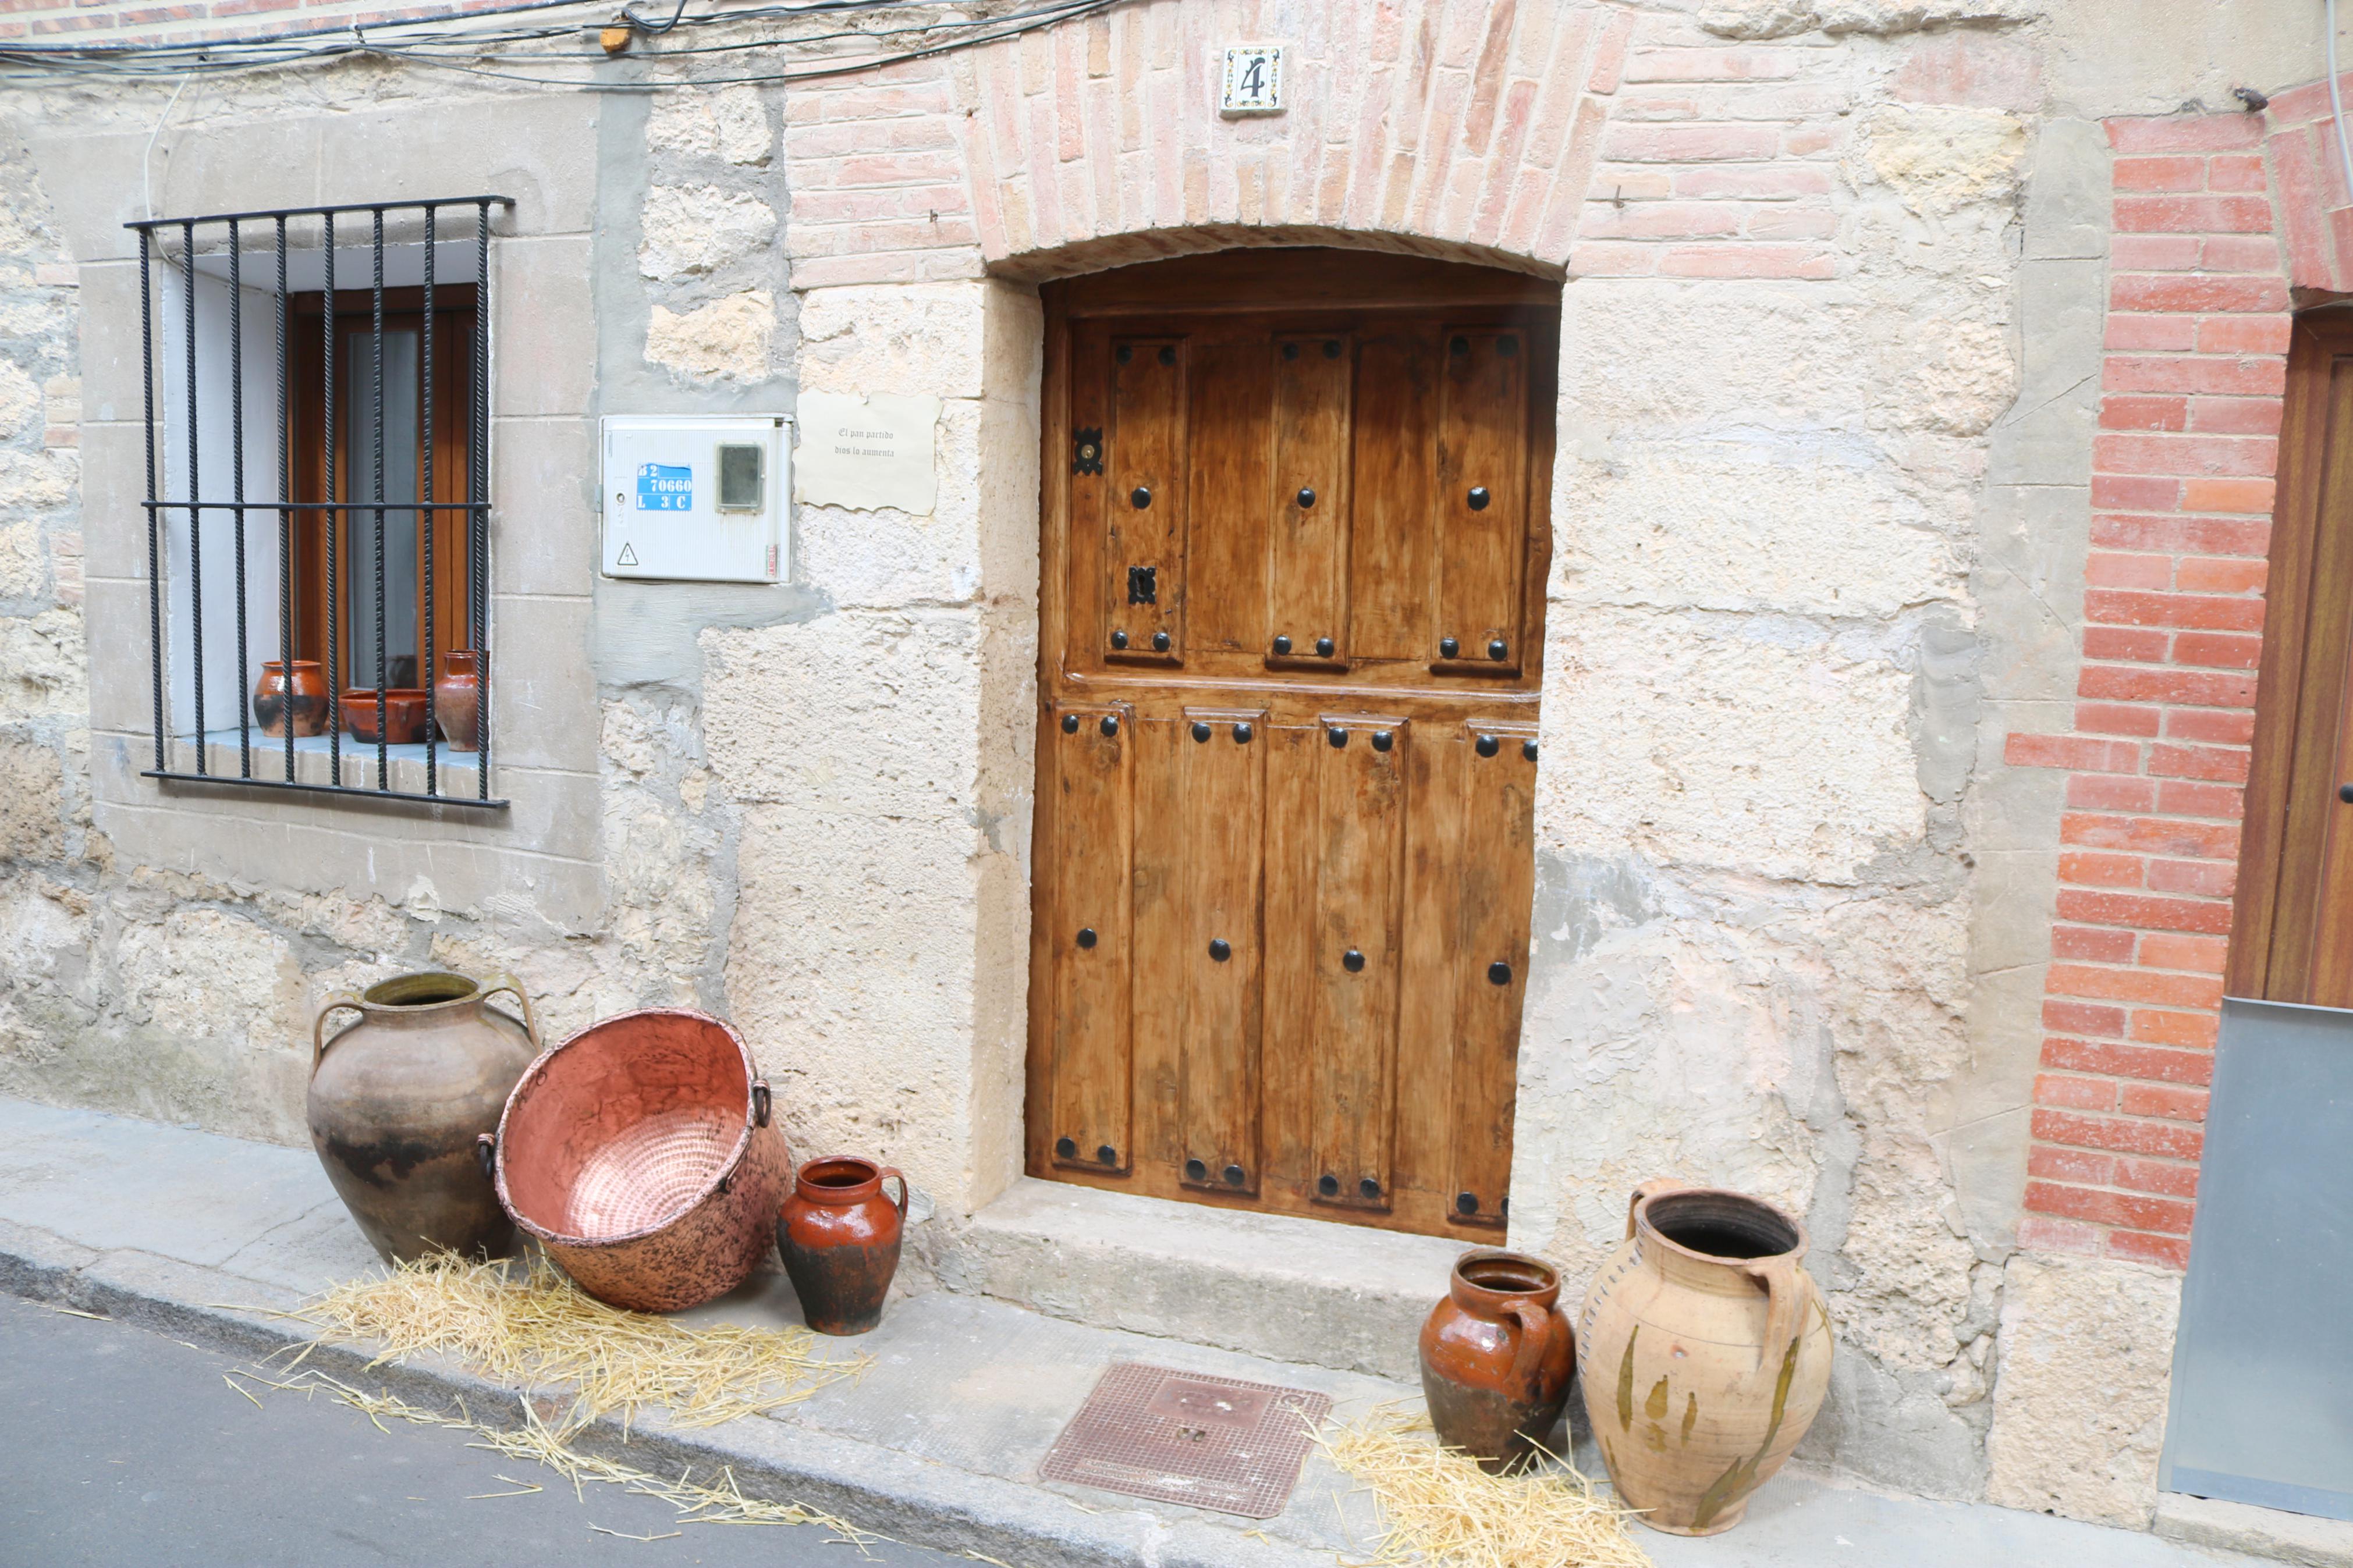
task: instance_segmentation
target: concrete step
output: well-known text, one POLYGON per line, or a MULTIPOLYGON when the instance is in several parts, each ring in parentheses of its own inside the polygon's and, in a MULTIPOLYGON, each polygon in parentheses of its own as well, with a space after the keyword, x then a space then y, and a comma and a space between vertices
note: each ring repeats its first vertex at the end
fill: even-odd
POLYGON ((2236 1552, 2305 1568, 2353 1568, 2353 1522, 2318 1518, 2245 1504, 2161 1492, 2152 1529, 2160 1537, 2214 1551, 2236 1552))
POLYGON ((953 1290, 994 1297, 1042 1314, 1301 1363, 1418 1383, 1418 1333, 1464 1243, 1287 1216, 1240 1213, 1024 1177, 963 1226, 944 1230, 934 1262, 940 1282, 953 1290))

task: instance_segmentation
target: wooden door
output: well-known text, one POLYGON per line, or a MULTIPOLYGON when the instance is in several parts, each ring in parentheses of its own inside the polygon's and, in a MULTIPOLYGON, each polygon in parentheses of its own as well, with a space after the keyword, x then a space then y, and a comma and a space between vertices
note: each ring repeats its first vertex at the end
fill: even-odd
POLYGON ((2278 498, 2267 580, 2263 649, 2227 984, 2232 996, 2353 1008, 2353 321, 2331 311, 2298 320, 2292 344, 2280 458, 2278 498))
POLYGON ((1028 1164, 1035 1175, 1171 1197, 1434 1233, 1503 1227, 1533 877, 1532 811, 1558 319, 1556 284, 1487 268, 1366 253, 1302 249, 1235 253, 1125 268, 1047 288, 1045 514, 1028 1164))

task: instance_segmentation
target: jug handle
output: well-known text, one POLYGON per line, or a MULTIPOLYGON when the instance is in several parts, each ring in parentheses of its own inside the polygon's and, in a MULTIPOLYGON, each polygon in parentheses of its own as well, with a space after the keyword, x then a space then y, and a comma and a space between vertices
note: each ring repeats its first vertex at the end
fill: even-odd
POLYGON ((1541 1376, 1544 1357, 1555 1328, 1555 1310, 1524 1300, 1505 1302, 1504 1310, 1517 1321, 1521 1330, 1521 1339, 1514 1358, 1513 1376, 1516 1384, 1534 1399, 1541 1376))
POLYGON ((1782 1258, 1745 1264, 1741 1271, 1768 1293, 1767 1326, 1758 1348, 1758 1368, 1765 1368, 1772 1356, 1783 1353, 1800 1331, 1799 1320, 1806 1300, 1800 1268, 1793 1258, 1782 1258))
POLYGON ((527 1035, 535 1052, 542 1047, 542 1039, 533 1007, 528 994, 518 978, 509 972, 500 972, 482 984, 480 994, 485 1000, 491 995, 502 992, 512 994, 521 1004, 527 1035))
POLYGON ((1637 1213, 1643 1201, 1666 1193, 1691 1189, 1692 1184, 1672 1178, 1655 1178, 1636 1184, 1630 1198, 1627 1213, 1625 1237, 1630 1240, 1635 1236, 1637 1227, 1637 1213))
POLYGON ((324 1023, 332 1013, 345 1009, 364 1012, 364 1005, 357 995, 348 993, 337 993, 326 1000, 314 1017, 314 1054, 311 1073, 314 1078, 330 1043, 323 1037, 324 1023))
POLYGON ((878 1176, 878 1182, 893 1178, 897 1179, 899 1185, 898 1209, 902 1224, 906 1216, 910 1199, 908 1184, 902 1173, 893 1167, 881 1167, 878 1176))

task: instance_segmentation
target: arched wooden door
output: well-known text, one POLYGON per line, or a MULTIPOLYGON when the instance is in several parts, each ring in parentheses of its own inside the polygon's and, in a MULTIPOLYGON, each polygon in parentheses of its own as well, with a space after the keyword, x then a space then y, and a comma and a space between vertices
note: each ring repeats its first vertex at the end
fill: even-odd
POLYGON ((1033 1175, 1169 1197, 1440 1234, 1504 1225, 1532 884, 1532 825, 1558 319, 1558 286, 1496 269, 1371 253, 1288 248, 1229 253, 1124 268, 1047 287, 1042 614, 1027 1154, 1033 1175))

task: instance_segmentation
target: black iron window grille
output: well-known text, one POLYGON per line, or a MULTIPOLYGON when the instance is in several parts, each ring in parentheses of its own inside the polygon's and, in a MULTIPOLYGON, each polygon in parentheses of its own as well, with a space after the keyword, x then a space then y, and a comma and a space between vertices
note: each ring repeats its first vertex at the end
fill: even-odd
POLYGON ((130 223, 139 237, 154 765, 143 777, 502 809, 491 793, 490 258, 491 212, 512 199, 488 195, 252 212, 130 223))

